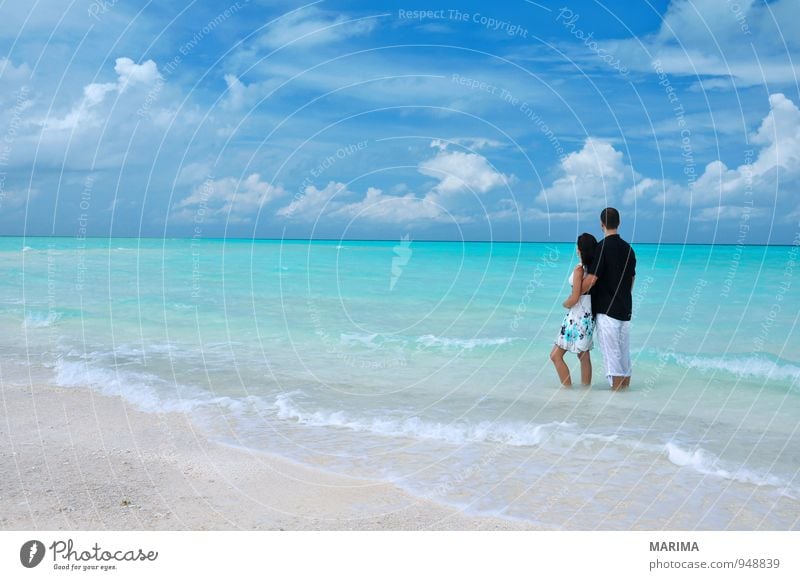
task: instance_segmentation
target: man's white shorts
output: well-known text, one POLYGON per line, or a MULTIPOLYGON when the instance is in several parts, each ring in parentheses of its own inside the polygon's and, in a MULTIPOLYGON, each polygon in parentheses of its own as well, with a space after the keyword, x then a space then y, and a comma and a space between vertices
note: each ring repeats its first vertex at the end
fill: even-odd
POLYGON ((612 377, 616 376, 631 377, 630 343, 629 338, 630 321, 622 321, 603 314, 597 314, 595 334, 602 352, 609 384, 613 386, 612 377))

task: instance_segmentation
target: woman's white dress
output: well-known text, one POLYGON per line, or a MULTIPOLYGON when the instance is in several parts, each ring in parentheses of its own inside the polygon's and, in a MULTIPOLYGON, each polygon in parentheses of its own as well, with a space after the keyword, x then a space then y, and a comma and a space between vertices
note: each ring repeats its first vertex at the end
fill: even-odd
MULTIPOLYGON (((555 342, 556 345, 565 350, 575 353, 591 350, 593 343, 594 322, 592 315, 591 298, 589 294, 580 295, 578 302, 569 310, 565 316, 560 330, 555 342)), ((574 269, 570 275, 569 280, 570 287, 573 283, 574 269)), ((586 276, 586 269, 584 268, 584 276, 586 276)))

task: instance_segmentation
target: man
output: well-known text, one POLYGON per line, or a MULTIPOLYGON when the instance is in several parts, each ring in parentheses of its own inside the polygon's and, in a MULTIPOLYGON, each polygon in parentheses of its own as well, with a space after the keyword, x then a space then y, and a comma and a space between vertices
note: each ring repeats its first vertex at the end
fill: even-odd
POLYGON ((617 231, 620 223, 619 212, 614 208, 608 207, 601 212, 600 219, 604 237, 596 248, 594 259, 582 286, 582 292, 591 291, 593 312, 596 317, 596 326, 595 333, 605 362, 606 372, 612 390, 619 391, 630 387, 631 365, 629 339, 629 330, 632 313, 632 291, 635 275, 636 259, 634 251, 628 243, 621 239, 617 231))

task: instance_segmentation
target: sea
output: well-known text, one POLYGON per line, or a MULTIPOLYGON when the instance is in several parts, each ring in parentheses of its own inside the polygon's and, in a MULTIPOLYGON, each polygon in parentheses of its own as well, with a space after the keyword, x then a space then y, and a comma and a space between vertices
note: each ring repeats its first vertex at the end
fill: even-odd
MULTIPOLYGON (((511 243, 396 241, 4 237, 0 239, 0 378, 3 386, 40 382, 122 396, 146 412, 186 412, 211 438, 222 443, 275 454, 325 470, 392 483, 420 498, 458 507, 469 513, 525 521, 544 529, 609 530, 800 530, 800 246, 632 244, 637 256, 631 331, 633 374, 628 392, 611 392, 597 345, 592 352, 593 386, 562 388, 548 356, 564 316, 569 274, 578 261, 573 243, 511 243)), ((578 358, 568 353, 574 384, 580 385, 578 358)))

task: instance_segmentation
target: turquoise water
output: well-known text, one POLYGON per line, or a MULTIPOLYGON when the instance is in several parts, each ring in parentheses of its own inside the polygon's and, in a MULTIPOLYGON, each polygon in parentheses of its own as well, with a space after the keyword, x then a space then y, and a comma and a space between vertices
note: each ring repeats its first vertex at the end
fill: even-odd
MULTIPOLYGON (((592 351, 595 374, 593 389, 560 389, 548 355, 563 314, 569 273, 576 260, 573 244, 209 240, 0 238, 0 335, 2 382, 43 380, 64 386, 85 386, 126 397, 147 411, 186 410, 218 440, 273 452, 328 469, 393 482, 419 496, 464 507, 469 511, 523 519, 554 529, 798 529, 800 514, 800 277, 798 247, 635 245, 638 261, 632 330, 634 373, 631 392, 611 393, 604 379, 600 352, 592 351)), ((575 358, 568 359, 576 382, 578 369, 575 358)))

